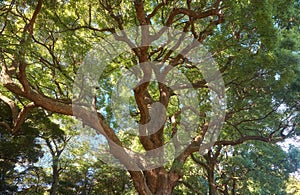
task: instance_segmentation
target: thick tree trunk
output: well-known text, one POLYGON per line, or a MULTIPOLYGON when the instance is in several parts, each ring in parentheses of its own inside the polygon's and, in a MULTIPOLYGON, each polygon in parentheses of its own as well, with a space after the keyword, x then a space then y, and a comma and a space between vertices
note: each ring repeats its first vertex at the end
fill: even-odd
POLYGON ((141 185, 135 185, 135 187, 137 191, 140 195, 155 195, 153 194, 158 195, 171 195, 174 189, 175 185, 165 182, 162 183, 157 185, 155 189, 152 189, 153 191, 150 190, 148 185, 146 183, 146 188, 141 187, 141 185))
POLYGON ((171 195, 173 191, 176 184, 180 177, 177 174, 171 173, 166 172, 164 168, 159 168, 151 170, 145 171, 144 170, 143 174, 139 174, 135 175, 131 173, 131 174, 136 191, 141 195, 167 195, 171 195))
POLYGON ((175 185, 172 184, 167 182, 162 183, 159 187, 158 185, 158 189, 157 189, 155 194, 158 195, 171 195, 174 189, 175 185))

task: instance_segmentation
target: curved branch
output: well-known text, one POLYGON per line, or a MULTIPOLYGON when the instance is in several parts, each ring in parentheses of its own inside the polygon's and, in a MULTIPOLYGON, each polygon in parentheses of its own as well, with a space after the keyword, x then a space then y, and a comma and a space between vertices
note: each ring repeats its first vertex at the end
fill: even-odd
POLYGON ((12 130, 14 135, 17 131, 18 131, 21 125, 25 122, 27 115, 31 110, 33 108, 37 106, 33 103, 35 102, 32 102, 28 104, 20 111, 16 120, 14 123, 13 129, 12 130))
MULTIPOLYGON (((256 141, 269 142, 273 142, 277 141, 273 139, 269 136, 270 137, 256 136, 245 136, 235 140, 226 140, 216 141, 214 144, 214 146, 224 146, 229 145, 233 146, 244 143, 244 142, 249 141, 256 141)), ((195 152, 198 152, 200 148, 202 140, 200 139, 201 140, 196 140, 191 143, 176 159, 176 160, 180 162, 184 162, 188 156, 195 152)))
POLYGON ((42 0, 38 0, 38 3, 33 14, 32 18, 30 20, 29 24, 25 26, 24 31, 24 32, 27 31, 32 35, 33 34, 34 24, 37 17, 37 16, 41 10, 43 1, 42 0))
POLYGON ((11 134, 12 130, 8 123, 4 122, 0 122, 0 126, 2 126, 6 128, 11 134))
POLYGON ((17 119, 18 115, 18 108, 16 104, 15 105, 14 101, 9 98, 5 96, 0 93, 0 100, 2 100, 4 102, 10 107, 12 115, 13 120, 13 124, 17 119))
POLYGON ((209 168, 206 164, 202 162, 197 158, 196 158, 194 154, 192 152, 191 157, 191 159, 196 163, 203 167, 207 170, 209 170, 209 168))
POLYGON ((168 27, 172 24, 175 17, 176 16, 180 14, 183 14, 187 16, 192 17, 195 19, 200 19, 205 18, 210 16, 214 16, 218 15, 218 9, 216 9, 214 8, 201 13, 185 8, 174 8, 170 14, 168 19, 166 23, 166 27, 167 25, 168 27))
POLYGON ((150 19, 155 16, 160 9, 168 3, 165 3, 165 1, 163 1, 157 5, 154 9, 147 17, 147 21, 150 25, 150 19))
POLYGON ((214 144, 217 145, 222 146, 222 145, 224 146, 229 145, 233 146, 236 145, 241 144, 247 141, 255 141, 253 140, 267 142, 272 142, 273 140, 268 137, 258 136, 244 136, 246 137, 242 137, 239 139, 231 141, 227 140, 218 141, 214 144))
MULTIPOLYGON (((16 83, 10 78, 8 74, 2 71, 0 76, 2 83, 3 81, 3 86, 13 93, 20 96, 24 97, 33 102, 35 106, 39 106, 47 110, 55 113, 78 117, 85 124, 95 129, 99 133, 108 138, 108 142, 110 149, 111 153, 118 159, 119 159, 122 164, 129 169, 134 170, 139 170, 140 167, 133 161, 130 160, 131 156, 127 153, 120 140, 116 135, 114 131, 107 123, 104 118, 100 113, 96 113, 93 111, 88 110, 80 106, 76 105, 67 104, 60 102, 56 101, 56 100, 38 93, 30 88, 30 85, 28 85, 28 91, 24 91, 21 86, 16 83), (75 111, 75 113, 72 112, 75 111)), ((27 79, 25 83, 28 83, 27 79)), ((34 105, 30 105, 30 107, 34 105)))

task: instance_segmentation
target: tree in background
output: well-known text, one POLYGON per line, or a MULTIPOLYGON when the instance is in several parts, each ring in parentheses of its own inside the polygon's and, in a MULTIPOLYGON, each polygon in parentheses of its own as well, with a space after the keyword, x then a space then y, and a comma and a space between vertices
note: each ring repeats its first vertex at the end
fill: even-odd
MULTIPOLYGON (((113 194, 119 192, 132 192, 133 187, 129 176, 125 170, 114 169, 94 157, 86 141, 81 140, 80 136, 76 127, 80 129, 80 125, 75 125, 72 119, 54 115, 48 116, 41 110, 33 110, 29 116, 30 120, 35 121, 34 128, 35 137, 30 136, 26 137, 28 147, 25 147, 23 142, 21 142, 22 146, 18 143, 20 139, 19 135, 14 137, 15 142, 9 143, 2 140, 3 147, 3 154, 4 158, 2 166, 3 172, 3 178, 1 192, 11 194, 15 191, 18 194, 42 194, 46 193, 53 194, 113 194), (11 159, 8 165, 6 158, 14 156, 19 159, 15 161, 11 159), (31 141, 36 144, 32 146, 28 145, 31 141), (56 124, 57 119, 61 120, 60 124, 56 124), (33 162, 32 158, 36 158, 33 162)), ((9 116, 8 112, 2 112, 3 114, 9 116)), ((24 131, 21 128, 19 134, 24 131)), ((5 105, 2 108, 9 107, 5 105)), ((12 136, 7 137, 12 138, 12 136)))
MULTIPOLYGON (((1 123, 0 128, 0 192, 7 194, 11 194, 17 191, 19 186, 23 186, 23 176, 28 173, 35 169, 34 163, 38 161, 43 154, 41 150, 41 146, 36 139, 39 133, 38 129, 34 125, 33 121, 27 121, 19 126, 17 133, 13 134, 11 132, 13 124, 18 122, 14 122, 14 118, 10 108, 14 108, 17 112, 19 107, 10 100, 11 99, 6 98, 0 94, 0 99, 3 101, 0 101, 0 119, 1 123)), ((18 114, 22 113, 22 111, 18 114)))
POLYGON ((293 195, 299 195, 300 193, 300 184, 299 179, 292 177, 289 180, 287 186, 288 184, 288 188, 287 190, 288 194, 293 195))
MULTIPOLYGON (((295 101, 299 98, 298 84, 296 80, 299 69, 296 54, 284 45, 289 46, 288 42, 280 42, 280 32, 287 31, 281 35, 286 38, 291 31, 300 32, 294 27, 299 24, 297 12, 293 12, 299 5, 298 1, 277 0, 233 1, 196 1, 188 0, 144 1, 138 0, 132 1, 58 1, 44 2, 40 0, 26 3, 22 1, 1 1, 1 7, 1 83, 1 90, 8 94, 1 99, 11 97, 11 101, 4 101, 9 105, 22 99, 22 110, 18 113, 14 107, 10 107, 14 123, 0 123, 7 129, 11 130, 11 134, 18 134, 21 124, 30 119, 28 113, 32 107, 40 107, 46 112, 70 116, 74 115, 71 99, 73 98, 72 89, 77 71, 88 51, 92 49, 93 44, 99 42, 113 33, 116 41, 131 48, 128 52, 119 56, 107 65, 97 84, 93 107, 81 105, 75 109, 80 115, 76 115, 84 124, 103 134, 107 140, 112 154, 128 169, 136 191, 141 194, 171 194, 180 182, 190 187, 184 180, 185 166, 193 154, 203 159, 207 166, 199 173, 208 175, 201 178, 201 187, 209 186, 210 194, 215 194, 219 191, 238 190, 233 181, 236 176, 228 173, 228 178, 221 174, 217 175, 219 155, 224 156, 224 148, 241 144, 248 141, 276 142, 298 133, 299 102, 295 101), (133 159, 126 151, 133 148, 125 143, 138 143, 133 145, 144 150, 146 154, 155 149, 163 146, 185 127, 179 120, 185 116, 179 114, 185 111, 178 101, 181 93, 173 90, 161 82, 147 82, 152 72, 161 77, 166 77, 159 64, 167 64, 180 70, 188 79, 200 102, 199 110, 192 113, 200 118, 198 127, 191 130, 189 145, 185 149, 175 156, 173 162, 148 170, 143 170, 147 163, 142 161, 133 165, 137 169, 131 170, 133 159), (212 102, 209 96, 208 83, 203 77, 200 70, 183 55, 175 51, 184 42, 178 34, 171 32, 165 44, 155 47, 150 47, 152 42, 160 38, 167 28, 151 32, 151 25, 170 27, 184 33, 190 39, 196 39, 212 54, 221 73, 226 86, 227 106, 225 120, 220 136, 213 146, 198 156, 199 149, 204 140, 212 102), (138 122, 140 130, 149 134, 134 137, 126 133, 121 136, 120 121, 115 120, 111 104, 116 78, 121 77, 123 69, 130 69, 133 65, 156 61, 158 64, 153 67, 149 65, 143 66, 138 86, 132 92, 131 116, 138 122), (157 131, 151 134, 151 129, 144 126, 151 120, 151 108, 156 102, 163 105, 167 112, 155 112, 157 121, 163 124, 157 131), (143 45, 135 45, 135 42, 127 37, 126 31, 117 32, 133 26, 143 26, 141 34, 143 45), (172 49, 167 48, 175 36, 177 39, 172 49), (216 182, 216 176, 221 176, 221 185, 216 182), (284 14, 282 10, 293 10, 284 14), (118 147, 129 149, 119 151, 118 147), (286 95, 292 90, 294 95, 286 95)), ((261 151, 266 162, 270 160, 266 152, 270 152, 269 146, 263 147, 258 144, 253 144, 255 154, 250 153, 244 145, 231 149, 232 157, 222 163, 228 167, 227 172, 232 172, 236 166, 242 175, 246 164, 252 165, 259 162, 254 161, 261 151), (252 158, 238 165, 235 160, 242 157, 252 158)), ((256 181, 253 185, 254 190, 261 190, 256 186, 264 181, 256 181)), ((163 159, 163 152, 159 152, 156 157, 163 159)), ((277 162, 268 162, 270 166, 277 166, 277 162)), ((188 53, 191 48, 189 44, 184 51, 188 53)), ((130 118, 122 118, 125 122, 130 118)), ((87 170, 85 176, 90 177, 87 170)))
MULTIPOLYGON (((63 168, 60 163, 62 154, 64 151, 68 143, 72 137, 72 136, 65 135, 65 132, 61 129, 59 125, 54 123, 48 118, 46 117, 44 113, 39 113, 41 122, 39 127, 42 131, 39 137, 43 140, 48 150, 51 157, 51 164, 52 172, 51 177, 52 175, 51 183, 50 194, 53 195, 57 194, 59 182, 59 178, 62 170, 63 170, 63 168)), ((37 121, 39 120, 38 118, 37 121)))
MULTIPOLYGON (((222 153, 218 156, 215 156, 216 167, 213 169, 215 173, 214 181, 215 183, 215 190, 225 194, 284 194, 285 190, 285 183, 281 181, 288 180, 288 173, 293 172, 292 170, 288 170, 291 165, 284 159, 287 159, 287 154, 278 146, 276 146, 259 142, 249 142, 249 143, 236 146, 237 147, 230 147, 224 148, 222 153)), ((206 164, 209 166, 210 162, 206 164)))

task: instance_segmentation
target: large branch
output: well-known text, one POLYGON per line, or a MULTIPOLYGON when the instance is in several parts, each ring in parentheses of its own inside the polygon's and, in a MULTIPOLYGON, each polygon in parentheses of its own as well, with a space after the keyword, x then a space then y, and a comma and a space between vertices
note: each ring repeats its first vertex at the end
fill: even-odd
MULTIPOLYGON (((202 31, 200 34, 200 38, 196 33, 194 27, 194 22, 200 19, 203 19, 212 16, 217 16, 219 20, 210 22, 210 25, 216 25, 221 23, 224 22, 224 16, 221 10, 224 9, 220 7, 221 0, 217 0, 215 4, 213 4, 211 8, 208 10, 200 12, 192 10, 188 2, 188 8, 180 7, 182 8, 173 8, 168 17, 164 25, 169 28, 175 21, 175 17, 179 15, 188 16, 192 27, 191 31, 195 38, 199 37, 198 38, 199 41, 202 42, 203 36, 206 36, 212 33, 211 31, 207 32, 202 31)), ((153 35, 152 36, 152 41, 158 39, 166 30, 167 32, 167 28, 163 28, 153 35)), ((164 4, 159 4, 157 7, 149 16, 153 17, 164 4)), ((168 3, 167 1, 166 4, 168 3)))
MULTIPOLYGON (((229 145, 233 146, 241 144, 248 141, 255 141, 270 142, 274 142, 279 140, 272 139, 271 133, 268 137, 260 136, 245 136, 235 140, 221 140, 217 141, 212 145, 215 146, 224 146, 229 145)), ((187 157, 191 155, 191 154, 195 152, 199 152, 199 150, 201 147, 201 145, 202 139, 196 139, 179 155, 178 156, 174 161, 182 163, 184 163, 187 157)), ((175 166, 171 168, 170 173, 170 174, 180 177, 180 176, 176 170, 176 168, 175 166)))
MULTIPOLYGON (((82 120, 84 124, 85 124, 93 128, 99 133, 103 135, 107 138, 111 153, 126 167, 130 170, 138 170, 141 168, 132 160, 132 157, 128 154, 126 149, 122 145, 122 143, 116 135, 113 130, 106 122, 104 118, 100 113, 96 113, 79 106, 72 106, 72 104, 66 104, 40 94, 31 88, 27 80, 24 82, 22 87, 18 84, 14 82, 6 72, 4 67, 3 67, 0 75, 0 79, 3 84, 3 86, 13 93, 34 102, 34 104, 30 104, 21 112, 21 116, 25 116, 29 109, 34 106, 39 106, 43 108, 48 111, 64 115, 75 116, 82 120), (76 113, 73 113, 73 108, 75 109, 76 113)), ((24 76, 26 79, 26 72, 23 72, 24 76)), ((0 125, 4 126, 6 125, 1 123, 0 125)), ((133 174, 138 174, 137 172, 133 174)))
POLYGON ((138 192, 141 195, 151 195, 152 193, 148 187, 146 183, 145 177, 144 176, 142 172, 138 171, 129 171, 130 174, 133 181, 133 183, 135 187, 135 188, 138 192))
POLYGON ((10 132, 12 132, 13 131, 8 123, 4 122, 0 122, 0 126, 2 126, 8 130, 10 132))
POLYGON ((16 120, 14 123, 12 130, 12 133, 15 134, 16 134, 20 127, 25 121, 28 114, 31 110, 33 108, 37 106, 32 102, 28 104, 20 111, 16 120))
POLYGON ((41 10, 43 1, 42 0, 38 0, 38 3, 33 14, 31 19, 30 20, 29 24, 25 26, 24 31, 24 32, 27 31, 32 35, 33 34, 34 24, 36 20, 37 16, 41 10))
POLYGON ((1 126, 3 126, 7 128, 12 134, 15 134, 19 129, 21 125, 25 122, 27 115, 30 111, 31 109, 35 107, 35 105, 33 102, 28 104, 27 104, 19 113, 18 108, 14 101, 9 98, 5 96, 0 93, 0 99, 3 101, 10 107, 12 115, 12 119, 13 127, 11 127, 6 123, 5 122, 1 122, 1 126))
POLYGON ((229 145, 233 146, 244 143, 244 142, 249 141, 259 141, 266 142, 270 142, 274 141, 269 137, 257 136, 244 136, 246 137, 242 137, 236 140, 223 140, 215 142, 214 146, 215 145, 224 146, 229 145))
POLYGON ((142 26, 151 24, 149 22, 149 20, 147 20, 147 17, 145 12, 143 0, 134 0, 135 11, 136 11, 138 21, 140 22, 138 23, 142 26))
POLYGON ((0 93, 0 100, 1 100, 7 104, 10 108, 12 115, 13 123, 15 122, 18 116, 18 108, 14 101, 9 98, 5 96, 0 93))
POLYGON ((192 17, 195 19, 200 19, 205 18, 211 16, 217 16, 219 11, 218 9, 214 8, 211 9, 204 12, 197 12, 190 9, 184 8, 174 8, 170 14, 168 19, 166 23, 166 27, 167 25, 168 27, 173 23, 175 16, 180 15, 178 14, 183 14, 187 16, 192 17))
POLYGON ((168 3, 168 1, 163 1, 156 6, 155 7, 151 13, 150 14, 149 13, 147 17, 147 21, 150 25, 150 22, 151 18, 155 16, 160 9, 168 3))

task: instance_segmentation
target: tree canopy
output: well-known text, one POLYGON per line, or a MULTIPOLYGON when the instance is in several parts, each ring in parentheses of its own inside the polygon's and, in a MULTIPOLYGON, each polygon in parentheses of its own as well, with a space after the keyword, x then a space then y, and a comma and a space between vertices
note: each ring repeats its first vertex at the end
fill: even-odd
POLYGON ((21 185, 24 189, 31 183, 43 183, 43 185, 34 185, 36 192, 42 193, 51 184, 50 194, 73 193, 74 189, 80 194, 119 193, 132 193, 132 189, 141 194, 203 193, 246 194, 284 194, 288 174, 300 167, 296 157, 297 149, 286 153, 275 144, 290 137, 299 135, 300 80, 299 1, 281 0, 226 1, 220 0, 178 0, 144 1, 140 0, 58 1, 28 1, 0 1, 0 58, 1 62, 0 87, 0 150, 1 181, 0 190, 10 192, 19 190, 10 186, 18 180, 9 173, 20 172, 13 169, 21 161, 28 169, 28 164, 35 164, 43 153, 40 147, 49 148, 44 154, 51 159, 52 179, 44 169, 34 168, 35 173, 26 178, 23 174, 19 181, 28 183, 21 185), (85 155, 80 152, 81 145, 71 140, 75 137, 80 142, 87 141, 86 149, 94 152, 85 155), (76 161, 76 153, 71 148, 72 144, 83 159, 89 157, 90 162, 76 161), (108 165, 123 167, 127 172, 108 165))

